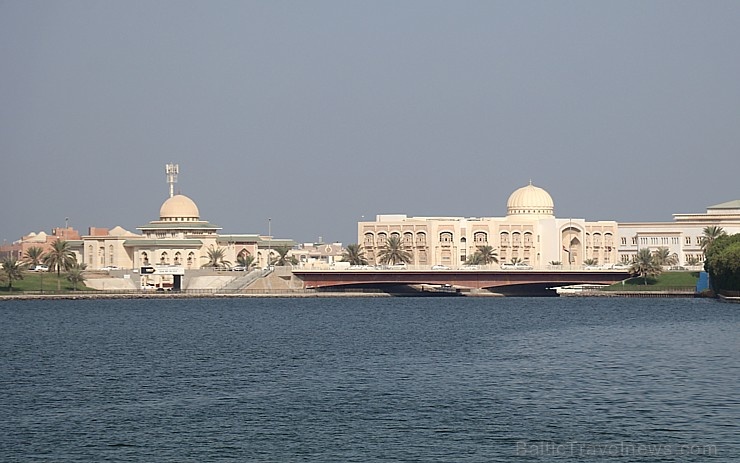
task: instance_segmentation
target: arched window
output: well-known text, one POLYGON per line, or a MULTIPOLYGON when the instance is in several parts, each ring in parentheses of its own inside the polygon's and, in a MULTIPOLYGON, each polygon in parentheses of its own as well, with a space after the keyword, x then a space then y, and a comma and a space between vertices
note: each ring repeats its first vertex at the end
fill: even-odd
POLYGON ((92 245, 89 245, 88 248, 88 261, 89 265, 92 265, 94 262, 94 249, 92 245))
POLYGON ((148 255, 146 252, 142 252, 141 254, 142 262, 145 265, 149 265, 149 262, 148 255))
POLYGON ((365 233, 364 238, 364 246, 367 247, 372 247, 374 244, 374 238, 373 234, 368 232, 369 233, 365 233))
POLYGON ((418 232, 416 236, 417 244, 420 245, 426 245, 426 233, 422 232, 418 232))
POLYGON ((180 265, 181 261, 181 254, 179 251, 175 253, 174 260, 174 264, 176 265, 180 265))
POLYGON ((169 257, 167 253, 168 252, 162 252, 160 256, 160 264, 167 264, 169 261, 169 257))
POLYGON ((530 232, 525 232, 524 235, 524 246, 527 247, 531 247, 532 245, 532 233, 530 232))
POLYGON ((501 232, 500 235, 500 246, 503 247, 508 247, 510 244, 510 237, 508 232, 501 232))
POLYGON ((439 238, 440 242, 444 244, 448 244, 452 243, 453 239, 453 234, 450 232, 441 232, 439 236, 439 238))
POLYGON ((114 264, 114 249, 113 245, 110 245, 109 248, 109 262, 111 265, 114 264))
POLYGON ((483 245, 488 242, 487 235, 487 233, 483 232, 476 232, 474 235, 474 241, 476 245, 483 245))
POLYGON ((413 246, 413 233, 409 232, 405 232, 403 238, 403 242, 405 246, 413 246))
POLYGON ((517 232, 513 232, 512 235, 512 246, 516 248, 517 247, 521 246, 521 233, 517 232))
POLYGON ((377 245, 380 246, 384 246, 387 240, 387 234, 382 232, 377 234, 377 245))

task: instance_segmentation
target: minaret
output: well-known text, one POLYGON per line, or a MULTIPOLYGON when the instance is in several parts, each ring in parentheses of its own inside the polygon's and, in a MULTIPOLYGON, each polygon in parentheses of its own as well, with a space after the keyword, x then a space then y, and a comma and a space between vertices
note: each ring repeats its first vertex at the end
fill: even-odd
POLYGON ((170 197, 174 197, 174 185, 177 181, 177 176, 179 172, 179 165, 170 163, 171 164, 166 164, 166 168, 167 182, 169 185, 169 193, 170 197))

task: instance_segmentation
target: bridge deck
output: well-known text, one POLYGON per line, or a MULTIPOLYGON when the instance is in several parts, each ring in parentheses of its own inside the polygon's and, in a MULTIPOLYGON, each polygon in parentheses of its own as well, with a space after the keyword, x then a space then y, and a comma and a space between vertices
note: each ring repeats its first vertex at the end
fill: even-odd
POLYGON ((451 285, 456 287, 482 289, 529 284, 545 284, 553 286, 590 283, 599 284, 612 284, 629 278, 628 271, 604 270, 592 271, 572 270, 549 271, 527 270, 508 271, 504 270, 294 270, 293 274, 304 282, 304 288, 322 288, 338 286, 349 286, 375 284, 408 284, 451 285))

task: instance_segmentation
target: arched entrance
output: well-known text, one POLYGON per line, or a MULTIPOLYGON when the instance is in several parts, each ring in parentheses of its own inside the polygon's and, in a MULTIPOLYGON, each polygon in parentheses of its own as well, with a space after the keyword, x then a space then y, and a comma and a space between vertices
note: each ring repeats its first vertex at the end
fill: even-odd
POLYGON ((562 259, 561 260, 564 266, 576 267, 580 267, 583 259, 582 254, 582 231, 574 226, 569 226, 561 231, 561 237, 562 251, 561 250, 562 259))

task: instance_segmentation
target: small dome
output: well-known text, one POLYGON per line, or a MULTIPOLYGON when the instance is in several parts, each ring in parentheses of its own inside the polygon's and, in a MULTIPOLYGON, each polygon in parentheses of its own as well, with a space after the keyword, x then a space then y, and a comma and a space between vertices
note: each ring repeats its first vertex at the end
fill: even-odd
POLYGON ((163 203, 160 209, 160 220, 167 221, 190 221, 199 219, 199 211, 196 204, 191 199, 186 196, 178 194, 171 197, 163 203))
POLYGON ((554 204, 552 198, 549 193, 543 189, 530 184, 518 189, 512 193, 507 202, 507 215, 548 215, 552 216, 554 213, 554 204))

